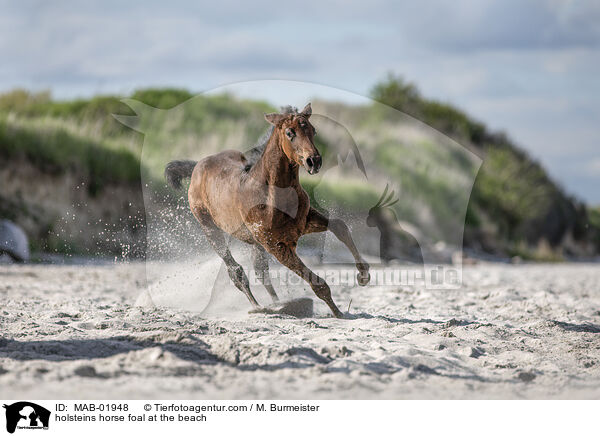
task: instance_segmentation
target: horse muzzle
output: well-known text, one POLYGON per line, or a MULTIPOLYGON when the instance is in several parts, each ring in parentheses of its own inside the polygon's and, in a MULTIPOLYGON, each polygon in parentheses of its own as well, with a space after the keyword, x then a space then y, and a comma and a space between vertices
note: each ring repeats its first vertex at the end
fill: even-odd
POLYGON ((304 164, 305 168, 310 175, 318 173, 321 167, 322 163, 322 159, 320 155, 315 155, 309 157, 304 160, 304 164))

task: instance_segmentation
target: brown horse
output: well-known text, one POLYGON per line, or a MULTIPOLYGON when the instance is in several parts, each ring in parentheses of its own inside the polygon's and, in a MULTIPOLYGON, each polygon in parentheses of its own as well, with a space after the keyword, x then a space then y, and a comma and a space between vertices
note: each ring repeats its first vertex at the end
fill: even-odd
POLYGON ((251 292, 248 279, 242 267, 234 260, 226 243, 224 231, 254 247, 254 266, 258 277, 274 301, 278 300, 268 272, 267 252, 310 284, 315 294, 327 304, 336 317, 344 317, 332 299, 330 289, 324 280, 307 268, 296 252, 298 239, 305 234, 330 230, 348 247, 356 261, 358 283, 363 286, 370 281, 369 266, 361 257, 344 222, 338 219, 329 219, 310 206, 309 198, 299 182, 299 167, 303 166, 309 174, 316 174, 321 167, 322 159, 314 144, 315 129, 309 121, 312 112, 310 103, 300 112, 291 108, 283 113, 265 114, 265 118, 273 127, 269 138, 253 159, 250 155, 231 150, 221 152, 198 161, 172 161, 165 168, 165 177, 173 188, 181 188, 181 178, 192 176, 187 196, 192 212, 200 224, 213 248, 226 264, 231 281, 244 293, 255 308, 260 307, 251 292))

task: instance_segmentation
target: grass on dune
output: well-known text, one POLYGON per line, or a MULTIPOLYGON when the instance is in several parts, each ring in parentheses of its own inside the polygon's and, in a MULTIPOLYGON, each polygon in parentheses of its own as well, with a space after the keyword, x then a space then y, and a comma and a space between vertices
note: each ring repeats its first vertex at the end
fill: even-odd
POLYGON ((37 166, 41 171, 49 173, 63 173, 71 171, 79 175, 82 181, 86 183, 89 191, 93 195, 107 184, 112 183, 133 183, 140 180, 140 162, 138 156, 126 149, 115 149, 107 147, 101 142, 73 135, 61 128, 50 127, 42 129, 13 124, 9 123, 6 119, 1 119, 0 124, 0 155, 6 159, 22 158, 37 166))
MULTIPOLYGON (((147 89, 137 91, 128 98, 144 103, 131 108, 117 96, 103 96, 65 101, 52 99, 50 94, 16 90, 0 95, 0 156, 5 159, 24 158, 46 172, 74 172, 85 182, 92 196, 109 183, 134 183, 147 176, 159 187, 164 185, 162 174, 165 162, 175 158, 200 158, 226 148, 248 149, 267 128, 263 113, 277 110, 266 102, 241 99, 226 94, 193 96, 189 91, 178 89, 147 89), (113 114, 138 117, 136 127, 143 135, 113 118, 113 114)), ((544 237, 552 247, 556 245, 568 230, 579 240, 590 239, 600 248, 600 210, 587 210, 584 205, 568 196, 549 177, 542 167, 516 146, 503 134, 490 132, 487 127, 453 106, 422 97, 415 87, 394 75, 374 86, 372 94, 374 98, 420 120, 457 141, 477 150, 485 160, 476 178, 466 215, 468 228, 494 229, 490 237, 499 242, 497 246, 522 251, 524 241, 534 248, 544 237)), ((402 200, 394 206, 399 216, 414 223, 427 222, 444 234, 452 234, 456 220, 464 215, 465 195, 470 195, 470 181, 475 174, 473 164, 460 152, 439 142, 431 131, 424 135, 430 140, 412 144, 391 137, 390 122, 382 105, 346 106, 340 104, 338 109, 346 112, 356 122, 362 147, 374 156, 368 173, 401 188, 402 200)), ((352 179, 337 181, 303 177, 302 182, 313 200, 325 207, 338 207, 352 211, 364 210, 376 203, 381 193, 365 182, 352 179)), ((316 136, 317 145, 326 160, 334 159, 339 143, 316 136)))

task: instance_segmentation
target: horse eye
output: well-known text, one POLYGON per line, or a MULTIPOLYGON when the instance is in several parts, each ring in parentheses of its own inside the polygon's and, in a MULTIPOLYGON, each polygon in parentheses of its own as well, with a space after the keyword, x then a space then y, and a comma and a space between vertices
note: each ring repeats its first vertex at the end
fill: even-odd
POLYGON ((286 135, 287 135, 289 139, 291 139, 295 136, 295 132, 291 129, 287 129, 286 131, 286 135))

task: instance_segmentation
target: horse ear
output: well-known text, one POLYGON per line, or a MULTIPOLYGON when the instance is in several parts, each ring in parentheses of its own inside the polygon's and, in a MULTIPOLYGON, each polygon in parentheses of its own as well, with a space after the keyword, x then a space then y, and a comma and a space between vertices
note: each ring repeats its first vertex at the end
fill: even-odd
POLYGON ((265 120, 269 122, 271 124, 275 126, 277 126, 279 122, 285 118, 285 115, 277 113, 271 113, 269 114, 264 114, 265 120))
POLYGON ((301 112, 300 115, 302 115, 308 118, 311 116, 312 112, 311 103, 309 102, 304 108, 301 112))

